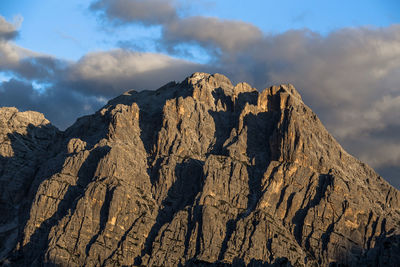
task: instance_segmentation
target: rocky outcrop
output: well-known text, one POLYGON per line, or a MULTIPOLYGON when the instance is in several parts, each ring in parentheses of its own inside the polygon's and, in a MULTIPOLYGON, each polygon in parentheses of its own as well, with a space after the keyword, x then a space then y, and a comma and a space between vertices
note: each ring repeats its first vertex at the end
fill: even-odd
POLYGON ((196 73, 181 83, 170 83, 155 91, 128 92, 112 100, 95 114, 81 118, 65 132, 59 132, 40 114, 32 112, 19 113, 16 109, 2 108, 0 126, 0 170, 1 210, 10 216, 0 221, 1 255, 3 265, 58 266, 203 266, 207 265, 262 266, 334 266, 339 263, 354 266, 393 266, 400 261, 400 193, 370 168, 345 152, 323 126, 317 117, 303 102, 299 94, 292 85, 273 86, 260 92, 245 83, 234 85, 223 75, 196 73))
POLYGON ((23 225, 22 221, 24 216, 21 212, 29 202, 25 202, 27 194, 32 185, 40 165, 44 163, 45 159, 52 156, 52 148, 56 148, 61 133, 55 127, 51 126, 49 121, 44 118, 43 114, 35 112, 20 112, 15 108, 0 108, 0 215, 0 258, 4 257, 15 247, 20 229, 23 225))

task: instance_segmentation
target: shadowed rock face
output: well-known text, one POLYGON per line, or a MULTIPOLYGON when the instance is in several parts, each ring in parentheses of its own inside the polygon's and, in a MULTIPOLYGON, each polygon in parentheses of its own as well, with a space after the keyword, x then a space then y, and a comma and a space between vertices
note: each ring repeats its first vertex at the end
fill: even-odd
POLYGON ((156 91, 128 92, 112 100, 102 109, 93 115, 81 118, 65 132, 58 131, 40 113, 20 112, 13 108, 0 108, 0 210, 4 215, 0 220, 0 257, 3 265, 24 266, 114 266, 133 265, 156 266, 306 266, 336 266, 343 263, 352 266, 393 266, 400 261, 400 194, 369 167, 346 153, 326 130, 316 116, 304 103, 292 85, 273 86, 260 92, 244 83, 233 86, 227 78, 218 74, 195 73, 180 84, 170 83, 156 91))

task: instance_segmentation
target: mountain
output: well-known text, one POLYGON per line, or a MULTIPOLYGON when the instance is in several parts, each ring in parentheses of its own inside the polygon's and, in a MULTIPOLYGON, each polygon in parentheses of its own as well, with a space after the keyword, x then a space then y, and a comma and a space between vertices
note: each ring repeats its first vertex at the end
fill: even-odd
POLYGON ((196 73, 180 83, 171 82, 155 91, 130 91, 112 100, 95 114, 83 117, 65 131, 59 131, 38 112, 19 112, 14 108, 0 108, 0 211, 0 257, 2 265, 7 266, 269 266, 395 266, 400 262, 400 193, 368 166, 346 153, 324 127, 318 118, 303 102, 300 95, 292 85, 273 86, 260 92, 243 82, 234 86, 224 75, 196 73))

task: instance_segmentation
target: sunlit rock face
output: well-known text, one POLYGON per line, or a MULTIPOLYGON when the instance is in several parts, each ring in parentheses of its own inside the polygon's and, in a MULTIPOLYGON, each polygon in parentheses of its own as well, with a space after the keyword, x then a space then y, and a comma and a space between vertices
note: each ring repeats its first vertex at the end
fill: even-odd
POLYGON ((292 85, 273 86, 260 92, 245 83, 234 85, 224 75, 196 73, 180 83, 172 82, 155 91, 128 92, 112 100, 95 114, 81 118, 63 133, 58 130, 38 112, 19 112, 14 108, 0 108, 0 209, 3 215, 0 221, 0 257, 2 264, 13 266, 206 266, 245 266, 267 266, 329 266, 333 264, 346 264, 350 266, 395 266, 400 260, 400 194, 368 166, 347 154, 327 131, 313 112, 303 103, 300 95, 292 85))

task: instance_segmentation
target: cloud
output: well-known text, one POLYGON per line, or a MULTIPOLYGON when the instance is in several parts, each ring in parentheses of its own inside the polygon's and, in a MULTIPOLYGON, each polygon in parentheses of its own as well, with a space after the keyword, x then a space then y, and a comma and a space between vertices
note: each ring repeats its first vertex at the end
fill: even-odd
POLYGON ((164 26, 162 43, 170 50, 175 46, 184 43, 195 43, 210 49, 220 49, 226 52, 232 52, 240 50, 262 40, 262 33, 258 28, 251 24, 239 21, 227 20, 221 20, 217 18, 196 16, 172 21, 164 26))
POLYGON ((0 106, 14 106, 22 111, 31 110, 38 111, 45 114, 48 119, 57 126, 63 129, 69 126, 79 117, 93 112, 106 103, 100 97, 90 97, 61 87, 55 86, 49 87, 45 92, 41 93, 34 89, 31 83, 22 81, 15 79, 11 79, 11 80, 0 84, 0 106))
MULTIPOLYGON (((255 26, 246 22, 230 20, 221 20, 217 18, 197 16, 183 18, 179 17, 175 1, 167 0, 118 0, 114 1, 108 0, 100 0, 95 2, 91 5, 90 9, 100 13, 110 24, 118 24, 141 23, 145 25, 161 25, 163 28, 163 35, 161 41, 162 46, 171 52, 178 46, 184 43, 192 43, 198 44, 213 50, 220 49, 231 51, 237 50, 262 39, 262 32, 255 26)), ((191 8, 186 5, 186 9, 191 8)), ((178 48, 175 52, 179 52, 178 48)))
POLYGON ((168 0, 99 0, 91 4, 90 9, 94 11, 99 12, 108 20, 114 23, 119 24, 128 22, 141 23, 145 25, 157 25, 166 23, 176 18, 177 14, 174 5, 174 1, 168 0))
POLYGON ((14 23, 10 23, 6 21, 4 17, 0 15, 0 42, 2 41, 6 41, 15 39, 18 35, 18 29, 20 25, 22 22, 22 17, 18 16, 14 18, 14 23))
POLYGON ((400 140, 399 136, 400 128, 400 121, 399 117, 400 111, 400 91, 398 96, 392 96, 386 95, 375 101, 370 102, 371 106, 368 108, 357 110, 358 117, 354 118, 352 126, 346 125, 342 128, 346 133, 345 137, 340 137, 345 147, 351 147, 352 151, 362 159, 375 167, 389 166, 400 166, 400 140))
POLYGON ((391 177, 391 179, 389 180, 392 185, 399 189, 400 189, 400 181, 399 177, 400 171, 400 166, 396 165, 398 166, 384 166, 380 168, 377 169, 378 173, 380 173, 383 177, 387 178, 391 177))
POLYGON ((12 41, 19 35, 18 29, 23 20, 22 17, 18 17, 18 16, 14 18, 14 23, 11 23, 5 20, 5 18, 0 15, 0 71, 4 70, 15 69, 19 63, 21 58, 36 54, 32 52, 23 48, 16 46, 12 41))
POLYGON ((11 72, 15 75, 24 79, 47 80, 53 80, 56 70, 62 67, 66 62, 47 55, 40 54, 21 47, 12 42, 18 34, 18 30, 20 23, 22 23, 22 17, 18 17, 14 18, 14 23, 10 23, 5 20, 4 17, 0 16, 0 71, 11 72))

